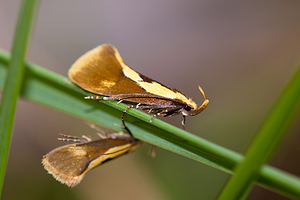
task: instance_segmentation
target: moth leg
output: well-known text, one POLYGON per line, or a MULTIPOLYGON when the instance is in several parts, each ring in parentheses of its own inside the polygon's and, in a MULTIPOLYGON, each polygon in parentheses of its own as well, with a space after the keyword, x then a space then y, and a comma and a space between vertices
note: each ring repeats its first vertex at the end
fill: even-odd
POLYGON ((92 141, 93 140, 89 137, 85 135, 82 135, 82 138, 86 140, 88 142, 92 141))
POLYGON ((140 107, 141 103, 139 103, 134 107, 137 109, 140 107))
POLYGON ((155 158, 153 157, 156 157, 156 152, 157 146, 153 145, 152 144, 149 150, 149 155, 150 153, 151 157, 155 158))
POLYGON ((115 123, 112 125, 122 128, 124 128, 124 125, 120 125, 116 123, 115 123))
POLYGON ((94 124, 89 122, 85 122, 90 128, 95 130, 97 131, 97 135, 102 139, 107 138, 108 134, 108 131, 103 129, 101 129, 94 124))
POLYGON ((153 118, 157 116, 156 114, 152 115, 151 116, 150 123, 152 123, 153 119, 153 118))
POLYGON ((124 116, 128 109, 135 107, 133 106, 135 105, 131 105, 127 107, 123 112, 121 118, 121 120, 123 124, 123 128, 133 137, 132 133, 131 132, 127 127, 125 124, 124 117, 124 116))
POLYGON ((182 129, 185 130, 185 129, 186 116, 184 116, 183 114, 183 118, 181 124, 182 122, 182 129))

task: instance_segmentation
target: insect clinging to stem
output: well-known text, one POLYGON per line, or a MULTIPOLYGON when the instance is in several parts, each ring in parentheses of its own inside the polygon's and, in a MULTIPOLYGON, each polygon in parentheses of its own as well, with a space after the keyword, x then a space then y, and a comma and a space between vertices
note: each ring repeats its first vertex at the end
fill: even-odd
POLYGON ((60 182, 65 184, 70 187, 73 187, 80 183, 86 173, 100 165, 123 155, 134 150, 141 145, 141 141, 133 137, 129 129, 128 129, 123 122, 125 130, 130 134, 126 134, 122 132, 115 133, 110 130, 110 134, 102 136, 99 140, 92 140, 86 136, 81 138, 75 136, 63 135, 61 134, 58 139, 64 141, 73 142, 75 143, 62 146, 54 149, 47 154, 43 156, 42 163, 49 174, 53 175, 54 178, 60 182))
POLYGON ((117 100, 136 104, 136 107, 148 111, 153 117, 158 116, 170 117, 179 114, 183 116, 182 124, 184 128, 186 116, 194 116, 202 112, 207 106, 209 102, 204 92, 200 86, 198 87, 204 98, 204 102, 198 107, 194 101, 188 98, 178 90, 170 88, 139 73, 133 70, 124 63, 118 51, 114 46, 107 44, 103 44, 89 51, 76 60, 69 70, 68 74, 70 79, 76 84, 87 91, 100 95, 103 95, 107 97, 96 97, 90 96, 85 98, 90 99, 117 100))

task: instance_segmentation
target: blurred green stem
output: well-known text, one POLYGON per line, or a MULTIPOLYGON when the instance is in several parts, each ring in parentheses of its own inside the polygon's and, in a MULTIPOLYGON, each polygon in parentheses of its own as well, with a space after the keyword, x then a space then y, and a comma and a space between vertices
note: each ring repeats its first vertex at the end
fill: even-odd
MULTIPOLYGON (((244 199, 253 186, 259 175, 260 168, 268 161, 290 126, 299 110, 300 106, 300 66, 298 69, 283 91, 263 124, 258 132, 257 136, 248 150, 244 159, 237 167, 233 175, 223 190, 218 199, 221 200, 227 200, 244 199)), ((298 185, 299 189, 300 185, 298 185)))
POLYGON ((12 50, 12 58, 9 65, 8 73, 6 77, 6 81, 2 95, 2 101, 0 107, 0 196, 1 198, 2 191, 6 168, 11 138, 15 112, 17 100, 20 92, 25 71, 24 60, 26 52, 28 41, 29 36, 36 7, 37 7, 37 0, 24 0, 21 5, 17 25, 15 31, 14 40, 12 50))

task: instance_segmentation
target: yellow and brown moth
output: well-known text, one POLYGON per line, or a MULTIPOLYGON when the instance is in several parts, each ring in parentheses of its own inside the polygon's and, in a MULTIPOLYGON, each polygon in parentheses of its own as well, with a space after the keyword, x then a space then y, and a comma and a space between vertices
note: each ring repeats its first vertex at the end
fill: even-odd
POLYGON ((142 143, 139 140, 134 138, 131 134, 126 134, 122 132, 117 133, 112 133, 105 137, 97 140, 92 141, 86 137, 80 138, 73 136, 63 135, 58 139, 64 141, 75 142, 75 143, 59 147, 54 149, 47 154, 43 156, 42 163, 49 174, 52 174, 54 178, 60 182, 65 184, 70 187, 73 187, 80 183, 86 173, 96 167, 106 162, 116 158, 134 150, 142 143))
MULTIPOLYGON (((124 63, 118 51, 114 46, 107 44, 103 44, 89 51, 80 57, 70 68, 68 73, 70 80, 82 88, 90 92, 107 96, 105 97, 98 97, 96 99, 111 100, 122 100, 136 104, 136 108, 140 108, 147 111, 155 116, 162 116, 167 117, 179 114, 182 114, 183 118, 182 123, 184 127, 186 116, 193 116, 198 114, 206 108, 209 102, 202 88, 199 86, 200 91, 204 97, 204 101, 200 107, 193 101, 176 89, 172 89, 137 72, 133 70, 124 63)), ((91 99, 96 97, 86 97, 91 99)))

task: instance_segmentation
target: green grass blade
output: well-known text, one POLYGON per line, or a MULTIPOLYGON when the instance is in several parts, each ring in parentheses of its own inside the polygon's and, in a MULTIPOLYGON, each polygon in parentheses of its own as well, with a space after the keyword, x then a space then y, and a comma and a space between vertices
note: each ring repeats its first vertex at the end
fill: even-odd
MULTIPOLYGON (((122 112, 127 106, 123 104, 118 104, 115 102, 105 101, 100 103, 94 100, 84 100, 83 96, 92 95, 82 90, 70 82, 69 79, 33 64, 26 63, 26 76, 21 95, 28 100, 52 108, 62 111, 82 119, 106 126, 117 130, 121 129, 113 124, 121 124, 120 116, 122 112)), ((242 161, 243 157, 239 154, 205 140, 183 130, 170 125, 158 119, 153 119, 152 124, 149 121, 151 117, 143 112, 131 108, 126 116, 126 123, 136 137, 142 140, 185 156, 230 173, 238 163, 242 161)), ((292 175, 269 166, 263 166, 260 171, 260 175, 258 179, 258 183, 276 191, 286 194, 290 196, 300 198, 300 188, 295 186, 300 184, 300 179, 292 175)), ((1 81, 6 75, 7 65, 9 58, 8 54, 0 51, 0 90, 3 85, 1 81)))
POLYGON ((1 197, 2 190, 5 174, 12 131, 17 100, 20 92, 24 75, 25 70, 24 61, 25 56, 30 32, 34 14, 37 2, 34 0, 27 0, 22 2, 21 7, 19 14, 18 21, 15 32, 14 41, 12 51, 12 57, 7 74, 7 76, 2 80, 6 80, 4 88, 2 95, 2 100, 0 108, 0 195, 1 197))
MULTIPOLYGON (((241 199, 246 196, 251 189, 254 183, 258 177, 261 166, 267 162, 283 137, 299 110, 300 106, 300 66, 294 75, 283 91, 275 105, 259 131, 256 138, 246 154, 245 159, 237 167, 234 174, 231 178, 222 192, 218 199, 220 200, 237 199, 241 199)), ((296 187, 300 188, 300 184, 296 185, 296 187)))

